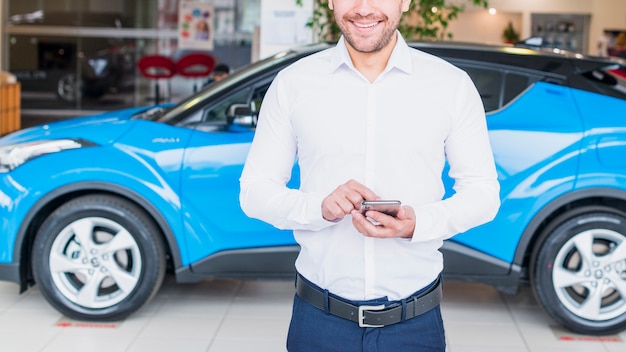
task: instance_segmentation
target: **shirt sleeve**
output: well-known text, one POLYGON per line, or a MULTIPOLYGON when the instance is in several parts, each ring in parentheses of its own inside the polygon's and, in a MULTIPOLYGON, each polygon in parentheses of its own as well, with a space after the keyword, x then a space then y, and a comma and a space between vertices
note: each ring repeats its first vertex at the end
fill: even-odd
POLYGON ((450 197, 440 201, 424 205, 416 208, 416 225, 412 241, 416 242, 427 241, 435 239, 446 239, 492 220, 495 216, 500 206, 499 186, 493 154, 489 139, 484 108, 479 94, 470 78, 465 74, 465 79, 458 86, 450 98, 454 105, 452 112, 450 131, 445 143, 445 154, 450 168, 449 175, 454 181, 454 194, 450 197))
POLYGON ((290 110, 287 97, 288 88, 280 73, 274 80, 264 97, 255 134, 240 180, 240 204, 245 214, 250 217, 262 220, 280 229, 305 230, 319 230, 334 224, 323 219, 321 208, 324 195, 309 193, 287 187, 296 160, 297 150, 297 140, 294 134, 290 120, 290 110))

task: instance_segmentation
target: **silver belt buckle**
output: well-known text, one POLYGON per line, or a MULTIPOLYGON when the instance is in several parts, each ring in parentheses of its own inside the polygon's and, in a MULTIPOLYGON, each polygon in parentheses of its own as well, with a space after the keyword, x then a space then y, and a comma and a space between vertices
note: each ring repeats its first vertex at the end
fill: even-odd
POLYGON ((382 305, 372 306, 363 305, 358 307, 358 319, 359 327, 364 328, 371 327, 375 328, 384 327, 384 325, 375 325, 365 324, 364 321, 364 312, 367 311, 379 311, 385 309, 385 305, 382 305))

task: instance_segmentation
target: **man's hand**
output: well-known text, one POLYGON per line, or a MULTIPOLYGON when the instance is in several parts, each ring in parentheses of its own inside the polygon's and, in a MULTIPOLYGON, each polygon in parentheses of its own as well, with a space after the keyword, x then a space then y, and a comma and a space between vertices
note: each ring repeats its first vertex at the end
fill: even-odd
POLYGON ((396 217, 393 217, 377 211, 370 210, 364 215, 357 210, 352 210, 352 221, 355 228, 362 234, 367 237, 384 238, 412 238, 415 228, 416 221, 415 216, 415 212, 412 207, 404 205, 400 209, 396 217), (365 217, 368 217, 378 222, 380 225, 375 225, 365 217))
POLYGON ((341 220, 348 214, 355 210, 358 210, 362 201, 366 199, 371 200, 380 199, 372 190, 360 183, 354 180, 350 180, 339 186, 322 201, 322 215, 325 220, 335 222, 341 220))

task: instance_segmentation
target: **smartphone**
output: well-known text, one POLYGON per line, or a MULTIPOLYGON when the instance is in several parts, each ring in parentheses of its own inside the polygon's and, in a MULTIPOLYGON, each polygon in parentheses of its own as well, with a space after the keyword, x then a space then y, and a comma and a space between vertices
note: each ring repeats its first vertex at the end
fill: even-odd
POLYGON ((360 212, 364 215, 368 210, 372 210, 376 211, 395 217, 400 209, 401 202, 398 200, 365 200, 361 203, 360 212))

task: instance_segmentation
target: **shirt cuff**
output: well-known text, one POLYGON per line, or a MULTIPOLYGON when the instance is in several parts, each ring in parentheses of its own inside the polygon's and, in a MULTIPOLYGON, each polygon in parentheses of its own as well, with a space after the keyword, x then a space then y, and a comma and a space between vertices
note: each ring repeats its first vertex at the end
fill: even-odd
POLYGON ((411 242, 424 242, 428 241, 433 240, 433 231, 435 231, 434 222, 434 217, 431 211, 428 207, 424 207, 420 209, 416 209, 416 221, 415 228, 411 242))
POLYGON ((309 194, 307 201, 307 207, 306 216, 309 220, 312 226, 317 229, 322 229, 336 224, 336 222, 332 222, 325 219, 322 214, 322 203, 325 197, 324 195, 316 194, 309 194))

